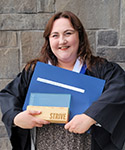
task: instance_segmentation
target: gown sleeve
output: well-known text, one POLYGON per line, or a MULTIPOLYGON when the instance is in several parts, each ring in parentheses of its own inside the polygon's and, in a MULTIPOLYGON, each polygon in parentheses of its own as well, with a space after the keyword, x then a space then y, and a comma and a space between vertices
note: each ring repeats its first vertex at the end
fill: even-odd
POLYGON ((3 116, 2 115, 2 120, 4 123, 8 133, 9 137, 11 137, 13 128, 13 120, 16 115, 22 111, 22 107, 24 103, 25 98, 27 91, 32 75, 33 71, 32 72, 31 67, 28 67, 30 68, 26 71, 24 68, 22 72, 18 74, 16 78, 8 84, 5 88, 1 90, 0 95, 0 101, 1 109, 3 116))
POLYGON ((106 80, 105 86, 102 94, 97 101, 92 104, 85 112, 85 114, 86 114, 97 121, 100 125, 101 123, 101 127, 94 126, 92 129, 92 132, 94 136, 94 138, 98 144, 103 149, 105 145, 107 145, 107 149, 104 150, 107 150, 112 149, 110 144, 114 145, 113 150, 117 149, 122 149, 123 144, 125 140, 125 93, 125 73, 120 66, 114 63, 105 62, 105 64, 97 69, 96 71, 97 72, 93 74, 99 78, 106 80), (108 146, 109 143, 109 148, 108 146))

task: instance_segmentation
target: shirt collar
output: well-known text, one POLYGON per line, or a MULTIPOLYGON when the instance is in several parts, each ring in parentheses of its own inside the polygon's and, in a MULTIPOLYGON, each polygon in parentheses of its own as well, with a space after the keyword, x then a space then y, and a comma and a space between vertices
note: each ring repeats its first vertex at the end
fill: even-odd
POLYGON ((79 73, 80 73, 81 69, 83 65, 80 61, 79 58, 78 58, 75 63, 74 67, 72 71, 79 73))

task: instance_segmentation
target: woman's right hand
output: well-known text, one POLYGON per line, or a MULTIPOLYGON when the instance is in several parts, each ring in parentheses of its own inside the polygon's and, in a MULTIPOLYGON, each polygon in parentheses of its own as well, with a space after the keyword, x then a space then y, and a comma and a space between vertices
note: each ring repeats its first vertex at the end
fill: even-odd
POLYGON ((15 125, 21 128, 26 129, 32 129, 34 127, 41 127, 45 124, 49 124, 51 122, 38 118, 34 116, 37 115, 38 115, 42 113, 43 112, 32 110, 27 110, 22 112, 21 112, 15 116, 14 121, 14 125, 15 125))

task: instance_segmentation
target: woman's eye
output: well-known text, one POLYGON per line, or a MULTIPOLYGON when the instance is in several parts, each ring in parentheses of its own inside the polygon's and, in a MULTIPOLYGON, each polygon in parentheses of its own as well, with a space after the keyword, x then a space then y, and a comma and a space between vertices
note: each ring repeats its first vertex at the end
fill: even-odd
POLYGON ((58 35, 52 35, 52 37, 58 37, 58 35))
POLYGON ((66 32, 66 35, 71 35, 73 33, 70 32, 66 32))
POLYGON ((58 36, 58 34, 53 34, 49 36, 52 38, 57 38, 58 36))

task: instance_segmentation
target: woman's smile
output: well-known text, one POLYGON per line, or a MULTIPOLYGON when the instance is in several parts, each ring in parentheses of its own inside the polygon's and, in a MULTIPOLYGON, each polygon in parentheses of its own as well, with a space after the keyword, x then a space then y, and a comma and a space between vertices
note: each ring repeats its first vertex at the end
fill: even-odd
POLYGON ((66 50, 70 47, 68 46, 62 46, 58 48, 61 50, 66 50))

